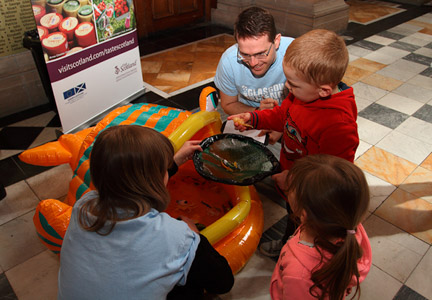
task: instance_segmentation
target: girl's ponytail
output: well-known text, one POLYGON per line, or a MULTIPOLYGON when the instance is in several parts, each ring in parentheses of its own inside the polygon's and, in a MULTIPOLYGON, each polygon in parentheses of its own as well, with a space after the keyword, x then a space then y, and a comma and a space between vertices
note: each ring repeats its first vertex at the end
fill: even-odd
MULTIPOLYGON (((318 299, 324 299, 326 295, 331 299, 338 300, 345 299, 347 288, 354 279, 356 288, 356 290, 352 297, 353 300, 357 294, 360 298, 359 279, 360 276, 357 264, 358 260, 362 257, 363 252, 354 234, 347 234, 345 240, 336 243, 336 251, 330 260, 316 267, 312 272, 311 278, 314 283, 310 290, 312 295, 318 296, 318 299)), ((320 247, 317 245, 318 252, 320 247)), ((319 240, 315 241, 320 244, 319 240)))
POLYGON ((355 232, 353 232, 363 219, 369 206, 369 191, 367 182, 362 171, 352 163, 337 157, 329 155, 320 154, 307 156, 295 162, 289 173, 287 195, 292 194, 295 204, 293 208, 295 215, 299 216, 304 212, 305 217, 300 227, 314 237, 314 244, 321 257, 320 263, 312 270, 311 279, 314 284, 309 290, 310 294, 318 299, 323 299, 327 297, 332 300, 339 300, 344 299, 349 285, 358 287, 353 297, 360 295, 358 260, 363 256, 363 251, 357 240, 355 232))

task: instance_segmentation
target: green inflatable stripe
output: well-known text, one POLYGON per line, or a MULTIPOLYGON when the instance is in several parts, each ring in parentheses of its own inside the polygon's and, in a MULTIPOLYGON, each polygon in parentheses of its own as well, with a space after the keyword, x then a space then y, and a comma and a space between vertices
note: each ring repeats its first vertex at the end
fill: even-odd
MULTIPOLYGON (((112 126, 115 126, 128 119, 132 113, 149 104, 143 103, 141 104, 134 104, 123 113, 122 113, 111 121, 107 126, 98 133, 98 135, 104 130, 112 126)), ((182 110, 172 109, 174 110, 170 110, 166 116, 162 116, 155 125, 154 129, 159 132, 163 132, 174 119, 178 117, 182 110)), ((161 109, 169 108, 166 106, 158 105, 152 107, 147 111, 142 112, 135 122, 130 125, 140 125, 145 124, 152 115, 160 112, 161 109)), ((90 172, 88 169, 83 179, 84 183, 80 185, 76 193, 76 200, 80 199, 83 194, 89 187, 90 181, 90 172)), ((83 155, 80 159, 78 164, 74 172, 74 176, 73 177, 77 176, 78 169, 81 167, 82 163, 86 161, 89 157, 94 143, 94 142, 85 150, 83 155)))
POLYGON ((159 106, 152 107, 147 111, 142 112, 135 121, 134 123, 131 123, 131 125, 145 125, 149 118, 154 114, 159 113, 160 110, 164 108, 164 107, 157 105, 159 106))
POLYGON ((178 117, 181 112, 179 111, 172 110, 166 116, 162 116, 157 123, 155 127, 155 131, 156 130, 159 132, 163 132, 174 119, 178 117))
POLYGON ((84 182, 87 186, 88 187, 90 186, 91 178, 90 169, 89 167, 84 176, 84 182))
MULTIPOLYGON (((123 113, 122 113, 111 121, 106 127, 99 132, 90 146, 85 150, 83 155, 80 159, 78 164, 74 172, 75 175, 84 161, 86 161, 90 156, 91 151, 94 143, 98 135, 104 130, 110 127, 115 126, 128 119, 132 113, 144 106, 149 104, 144 103, 142 104, 134 104, 123 113)), ((156 107, 153 107, 148 111, 142 113, 147 114, 151 111, 150 115, 154 113, 159 111, 162 108, 167 108, 164 106, 157 105, 156 107)), ((150 116, 145 116, 145 120, 146 119, 150 116)))
POLYGON ((77 190, 76 195, 76 200, 80 199, 84 193, 89 187, 84 183, 83 182, 77 190))
POLYGON ((39 214, 39 220, 42 226, 42 227, 47 233, 55 238, 63 240, 63 239, 49 224, 46 219, 40 211, 39 214))
POLYGON ((61 245, 59 245, 53 242, 48 240, 38 233, 38 237, 46 243, 53 246, 58 247, 59 247, 60 249, 61 245))

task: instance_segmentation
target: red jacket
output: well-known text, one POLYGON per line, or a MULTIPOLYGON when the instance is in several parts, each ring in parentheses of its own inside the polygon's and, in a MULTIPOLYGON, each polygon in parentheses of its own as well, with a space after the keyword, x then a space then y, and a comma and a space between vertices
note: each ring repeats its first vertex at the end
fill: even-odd
POLYGON ((298 100, 291 92, 280 106, 276 106, 271 110, 267 110, 251 112, 251 124, 258 129, 268 129, 283 132, 283 138, 280 159, 282 170, 290 169, 295 160, 310 154, 324 153, 340 157, 352 162, 354 161, 355 153, 359 143, 356 120, 357 118, 357 109, 352 88, 343 84, 346 89, 331 96, 325 99, 318 99, 310 103, 306 103, 298 100))

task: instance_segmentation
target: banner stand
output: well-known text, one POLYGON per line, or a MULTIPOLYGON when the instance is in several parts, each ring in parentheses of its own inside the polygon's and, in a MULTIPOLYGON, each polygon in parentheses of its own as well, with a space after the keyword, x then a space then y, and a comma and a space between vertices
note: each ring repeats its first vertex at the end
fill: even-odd
MULTIPOLYGON (((147 92, 145 88, 143 86, 143 89, 134 94, 130 96, 118 103, 108 108, 99 114, 95 116, 74 128, 66 132, 60 131, 59 130, 60 135, 62 134, 71 133, 75 133, 89 127, 93 126, 104 118, 108 113, 117 108, 123 106, 130 104, 131 102, 145 94, 147 92)), ((59 137, 58 135, 57 138, 59 137)))
POLYGON ((138 40, 134 10, 133 0, 31 0, 39 38, 52 89, 57 110, 64 134, 75 131, 99 119, 112 108, 122 104, 131 102, 145 92, 142 75, 138 40))

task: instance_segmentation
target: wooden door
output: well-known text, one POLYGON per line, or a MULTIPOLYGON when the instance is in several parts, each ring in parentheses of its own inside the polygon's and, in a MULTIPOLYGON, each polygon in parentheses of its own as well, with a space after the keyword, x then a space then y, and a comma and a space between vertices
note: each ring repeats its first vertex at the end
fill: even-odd
POLYGON ((137 23, 137 29, 139 38, 145 37, 152 33, 171 28, 179 27, 206 20, 209 20, 210 16, 205 14, 210 13, 210 0, 134 0, 135 8, 135 12, 137 23))

